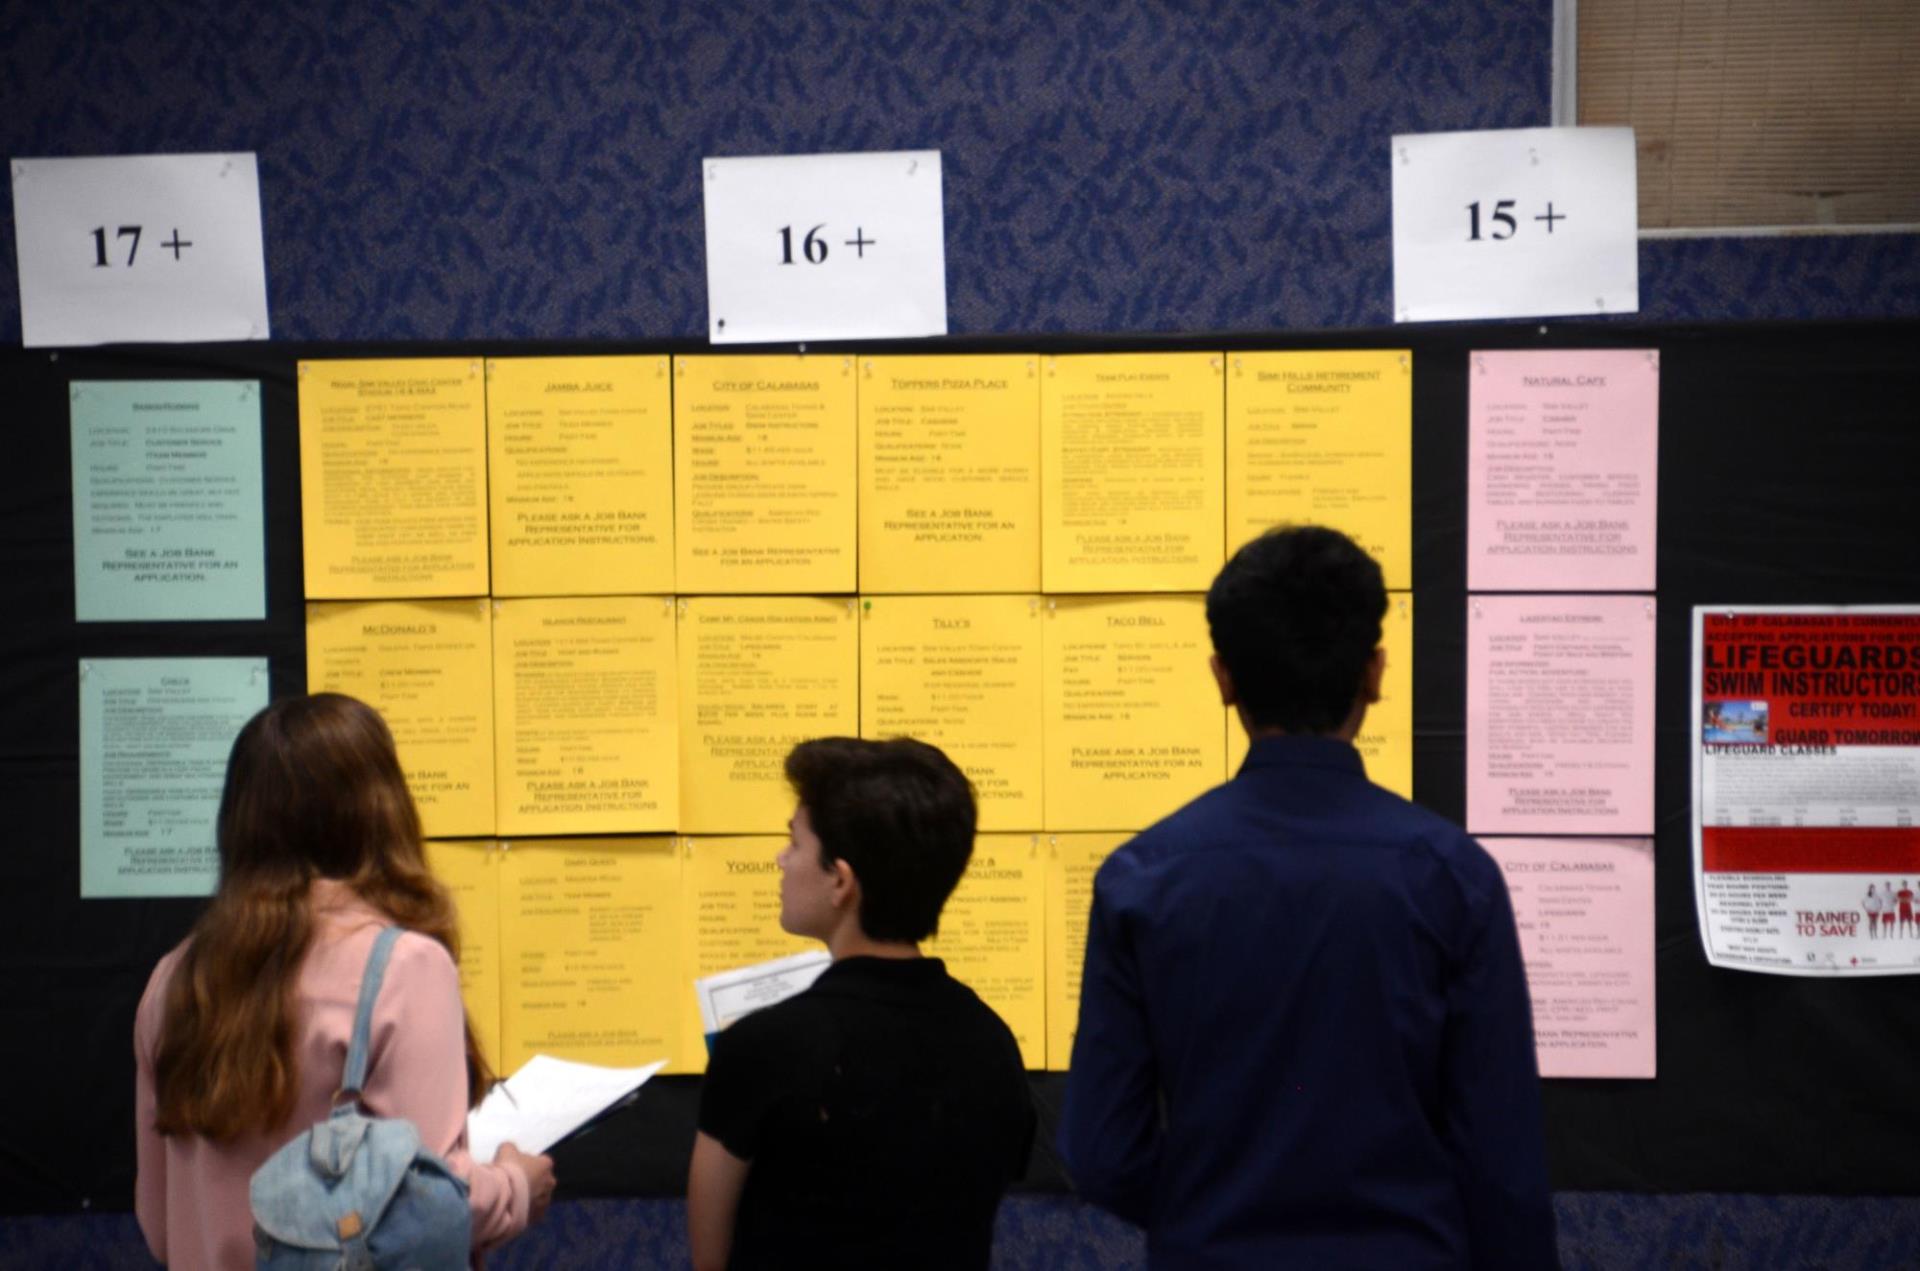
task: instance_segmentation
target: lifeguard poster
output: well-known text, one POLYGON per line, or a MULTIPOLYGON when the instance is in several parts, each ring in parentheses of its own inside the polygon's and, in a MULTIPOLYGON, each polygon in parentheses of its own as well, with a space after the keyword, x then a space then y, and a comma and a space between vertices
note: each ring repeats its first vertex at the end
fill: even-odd
POLYGON ((1920 606, 1796 607, 1699 606, 1693 612, 1694 859, 1696 896, 1705 952, 1714 966, 1811 977, 1920 973, 1920 732, 1920 606))

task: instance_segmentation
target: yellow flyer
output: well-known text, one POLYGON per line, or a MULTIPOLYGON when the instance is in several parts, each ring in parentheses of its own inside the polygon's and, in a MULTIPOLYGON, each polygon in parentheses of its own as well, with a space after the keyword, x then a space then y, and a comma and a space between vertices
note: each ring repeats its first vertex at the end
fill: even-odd
POLYGON ((669 597, 583 597, 503 600, 493 603, 498 834, 507 835, 672 832, 678 816, 678 726, 674 607, 669 597))
POLYGON ((1007 1023, 1019 1044, 1025 1067, 1036 1070, 1046 1068, 1046 1018, 1045 897, 1047 861, 1037 834, 984 834, 979 836, 967 871, 943 910, 938 935, 923 946, 924 953, 942 958, 950 974, 968 985, 1007 1023))
POLYGON ((486 599, 309 604, 305 615, 308 692, 334 691, 358 698, 380 711, 393 735, 400 761, 429 838, 488 836, 495 834, 493 693, 490 613, 486 599))
MULTIPOLYGON (((1370 707, 1355 742, 1370 780, 1411 800, 1413 794, 1413 599, 1411 593, 1389 593, 1389 606, 1382 625, 1382 643, 1387 660, 1380 701, 1370 707)), ((1228 776, 1236 773, 1248 750, 1248 740, 1236 714, 1229 722, 1228 776)))
POLYGON ((779 594, 853 592, 856 584, 856 398, 853 355, 820 356, 701 356, 676 358, 674 408, 676 590, 682 593, 779 594))
POLYGON ((499 854, 493 841, 428 841, 425 845, 429 866, 437 879, 449 890, 455 903, 459 925, 459 968, 462 997, 473 1032, 489 1066, 502 1076, 501 1023, 500 897, 499 854))
POLYGON ((677 1001, 681 914, 677 905, 680 860, 671 838, 660 838, 513 841, 502 846, 500 919, 503 974, 502 1023, 504 1070, 511 1073, 536 1053, 614 1067, 630 1067, 681 1056, 687 1050, 677 1001))
POLYGON ((1201 596, 1159 597, 1067 597, 1050 599, 1044 639, 1045 693, 1045 816, 1048 830, 1139 830, 1168 814, 1224 778, 1226 717, 1208 663, 1211 650, 1201 596))
POLYGON ((798 741, 824 735, 858 735, 858 628, 854 598, 776 597, 695 597, 679 601, 678 655, 681 789, 679 828, 685 833, 724 834, 783 832, 793 805, 784 774, 785 756, 798 741))
POLYGON ((1411 588, 1412 355, 1408 349, 1231 354, 1227 389, 1227 504, 1228 554, 1275 524, 1321 524, 1346 532, 1381 564, 1388 588, 1411 588))
POLYGON ((298 371, 305 595, 310 599, 478 596, 488 592, 487 464, 484 379, 479 359, 435 359, 302 361, 298 371))
POLYGON ((861 736, 878 739, 908 735, 941 747, 963 770, 976 787, 982 831, 1042 829, 1042 667, 1043 603, 1038 596, 871 596, 862 598, 860 701, 861 736))
POLYGON ((496 597, 542 595, 666 594, 673 591, 672 389, 666 355, 490 359, 485 363, 493 593, 496 597))
POLYGON ((1040 576, 1039 383, 1037 354, 862 358, 859 385, 859 566, 861 590, 871 593, 1039 591, 1040 576))
POLYGON ((1223 354, 1216 353, 1063 355, 1043 359, 1041 426, 1043 487, 1043 590, 1047 592, 1204 592, 1223 561, 1224 489, 1223 354))
POLYGON ((1083 833, 1047 836, 1045 898, 1047 1070, 1067 1071, 1077 1026, 1087 927, 1095 873, 1109 854, 1131 836, 1126 834, 1083 833))
POLYGON ((684 918, 680 994, 684 1033, 691 1040, 666 1071, 684 1073, 705 1071, 706 1047, 694 981, 701 977, 819 948, 819 942, 789 934, 780 928, 780 874, 776 858, 787 842, 784 835, 684 838, 680 906, 684 918))

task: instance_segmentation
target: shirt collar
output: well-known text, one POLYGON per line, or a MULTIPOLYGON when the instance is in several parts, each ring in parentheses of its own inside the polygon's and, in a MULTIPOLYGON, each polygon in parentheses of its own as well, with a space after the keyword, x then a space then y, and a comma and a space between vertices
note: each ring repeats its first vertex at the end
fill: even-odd
POLYGON ((1290 734, 1260 738, 1253 741, 1241 769, 1242 773, 1253 769, 1307 766, 1327 768, 1364 777, 1364 764, 1358 751, 1350 742, 1333 736, 1306 734, 1290 734))
POLYGON ((887 998, 903 995, 914 996, 921 987, 945 978, 945 966, 940 958, 926 956, 902 959, 861 956, 840 958, 830 964, 813 983, 816 989, 824 987, 834 994, 864 997, 887 998))
POLYGON ((311 881, 308 894, 310 912, 321 921, 355 924, 371 919, 387 921, 378 909, 358 894, 347 880, 318 877, 311 881))

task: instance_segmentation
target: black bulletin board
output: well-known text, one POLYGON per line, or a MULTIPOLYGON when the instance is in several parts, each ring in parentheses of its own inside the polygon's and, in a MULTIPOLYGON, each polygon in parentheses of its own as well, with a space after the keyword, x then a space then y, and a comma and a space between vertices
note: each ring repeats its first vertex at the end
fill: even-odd
MULTIPOLYGON (((1920 980, 1900 978, 1827 982, 1708 969, 1699 947, 1690 874, 1687 711, 1690 607, 1698 603, 1920 603, 1920 323, 1763 326, 1497 325, 1156 340, 951 340, 913 343, 912 352, 1412 348, 1414 359, 1415 782, 1418 800, 1456 820, 1463 812, 1467 353, 1480 348, 1654 347, 1661 351, 1657 782, 1658 1079, 1651 1081, 1551 1081, 1545 1088, 1550 1155, 1556 1189, 1861 1194, 1920 1194, 1920 980)), ((151 965, 191 923, 197 902, 78 900, 78 659, 89 656, 269 656, 275 695, 304 689, 295 363, 302 358, 708 351, 699 345, 244 345, 0 353, 0 405, 8 430, 0 483, 5 621, 0 622, 0 800, 11 836, 0 860, 0 1063, 11 1105, 0 1132, 0 1211, 21 1213, 129 1207, 133 1176, 131 1019, 151 965), (262 380, 269 614, 262 623, 75 624, 66 387, 74 379, 248 378, 262 380)), ((573 1194, 672 1194, 683 1184, 698 1079, 664 1078, 594 1132, 559 1149, 560 1173, 573 1194)), ((1039 1189, 1065 1186, 1049 1144, 1041 1144, 1028 1181, 1039 1189)), ((1042 1108, 1057 1108, 1063 1078, 1034 1077, 1042 1108)))

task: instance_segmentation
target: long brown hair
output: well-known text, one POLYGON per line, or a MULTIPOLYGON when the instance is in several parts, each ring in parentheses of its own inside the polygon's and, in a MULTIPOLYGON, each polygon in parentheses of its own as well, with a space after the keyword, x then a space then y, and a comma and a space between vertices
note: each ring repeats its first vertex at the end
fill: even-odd
MULTIPOLYGON (((315 931, 307 894, 315 878, 337 879, 397 924, 435 939, 458 958, 457 920, 451 899, 426 865, 420 823, 386 725, 374 710, 350 696, 322 693, 276 701, 242 727, 231 752, 217 823, 220 880, 217 892, 199 919, 168 987, 154 1065, 158 1131, 163 1134, 197 1134, 215 1142, 282 1127, 293 1113, 298 1087, 296 980, 315 931)), ((470 1100, 476 1103, 492 1080, 468 1026, 466 1063, 470 1100)))

